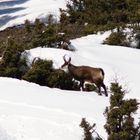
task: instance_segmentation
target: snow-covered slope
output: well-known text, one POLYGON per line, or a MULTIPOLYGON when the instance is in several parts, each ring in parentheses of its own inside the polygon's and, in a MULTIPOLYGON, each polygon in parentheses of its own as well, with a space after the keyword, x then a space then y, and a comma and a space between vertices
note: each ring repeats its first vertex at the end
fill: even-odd
POLYGON ((66 0, 0 0, 0 30, 4 29, 7 27, 15 25, 25 23, 23 22, 27 19, 31 21, 33 21, 37 18, 39 18, 45 20, 47 19, 47 15, 50 14, 51 14, 55 15, 58 20, 60 15, 59 10, 59 8, 65 8, 66 6, 66 0))
MULTIPOLYGON (((79 126, 82 117, 86 117, 89 121, 93 122, 97 122, 98 127, 103 137, 105 134, 101 125, 105 121, 104 117, 102 113, 104 110, 104 105, 107 104, 108 99, 104 97, 99 96, 95 93, 83 93, 68 91, 63 91, 56 89, 50 89, 46 87, 41 87, 37 85, 23 81, 13 80, 15 79, 0 78, 0 85, 5 88, 0 95, 0 128, 2 128, 6 131, 9 136, 13 137, 17 140, 61 140, 80 140, 82 137, 82 132, 79 126), (93 106, 99 106, 97 111, 97 107, 93 106), (7 85, 11 85, 8 88, 7 85), (97 100, 99 101, 97 104, 97 100)), ((6 138, 2 140, 7 140, 6 138)), ((0 138, 1 140, 1 135, 0 138)))
MULTIPOLYGON (((4 78, 0 77, 0 88, 1 86, 0 95, 0 140, 71 140, 81 140, 83 134, 82 130, 79 126, 81 120, 84 116, 90 123, 96 123, 97 127, 97 132, 106 140, 107 135, 103 127, 105 123, 105 118, 103 114, 105 108, 109 103, 109 97, 99 96, 94 92, 87 92, 69 91, 49 88, 40 86, 36 84, 27 82, 26 81, 8 78, 4 78)), ((59 68, 63 63, 62 55, 66 54, 72 58, 72 63, 76 65, 86 65, 96 67, 102 67, 105 72, 105 83, 109 89, 111 83, 116 76, 120 82, 129 92, 126 96, 126 98, 136 98, 140 101, 140 85, 139 87, 140 80, 139 76, 140 66, 139 59, 140 61, 140 50, 115 46, 101 45, 102 41, 111 33, 107 32, 103 34, 93 35, 71 40, 72 45, 76 48, 76 52, 72 52, 60 49, 44 48, 39 47, 28 51, 30 52, 30 57, 31 61, 35 57, 39 57, 43 59, 49 59, 53 60, 55 68, 59 68)), ((0 29, 1 29, 24 22, 25 18, 32 21, 36 18, 44 18, 49 12, 56 14, 57 18, 59 15, 59 8, 61 7, 65 8, 66 0, 0 0, 0 25, 4 25, 0 29)), ((136 116, 136 120, 140 114, 140 108, 136 116)))
MULTIPOLYGON (((81 120, 84 116, 90 123, 96 123, 98 132, 104 139, 108 138, 103 126, 105 123, 105 118, 103 114, 105 107, 109 105, 109 97, 101 96, 94 92, 87 92, 69 91, 56 89, 52 89, 47 87, 42 87, 33 83, 29 83, 25 81, 8 78, 0 78, 0 85, 1 89, 0 96, 0 139, 5 140, 62 140, 81 140, 83 135, 82 129, 79 126, 81 120)), ((117 76, 119 81, 131 91, 126 95, 126 98, 136 98, 140 101, 140 89, 139 85, 140 81, 138 74, 140 70, 140 65, 138 61, 140 58, 140 50, 133 49, 122 47, 103 45, 101 43, 105 37, 110 33, 106 32, 105 34, 91 35, 77 39, 71 40, 72 44, 76 48, 76 52, 72 52, 60 49, 46 48, 41 48, 39 47, 28 51, 30 52, 30 59, 35 57, 39 57, 43 59, 49 59, 53 60, 55 68, 59 68, 63 62, 62 56, 66 54, 72 58, 72 63, 76 65, 87 65, 97 67, 102 67, 105 72, 105 84, 109 87, 113 79, 117 76)), ((140 116, 140 111, 139 109, 137 114, 136 119, 140 116)))

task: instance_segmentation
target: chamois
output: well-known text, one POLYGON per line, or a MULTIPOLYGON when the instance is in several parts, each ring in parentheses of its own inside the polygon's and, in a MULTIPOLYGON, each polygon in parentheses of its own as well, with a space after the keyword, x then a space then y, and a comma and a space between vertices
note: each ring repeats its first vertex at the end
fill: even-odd
POLYGON ((87 82, 94 83, 97 87, 99 91, 99 95, 101 95, 101 87, 103 87, 104 91, 104 93, 107 97, 108 95, 106 88, 106 87, 103 81, 104 79, 104 74, 105 76, 103 69, 101 68, 97 68, 86 66, 76 66, 72 64, 71 63, 71 56, 68 61, 65 59, 65 55, 63 56, 64 64, 60 67, 63 68, 66 66, 68 66, 68 70, 70 74, 71 74, 74 79, 80 81, 80 88, 81 86, 83 91, 84 89, 84 83, 87 82))

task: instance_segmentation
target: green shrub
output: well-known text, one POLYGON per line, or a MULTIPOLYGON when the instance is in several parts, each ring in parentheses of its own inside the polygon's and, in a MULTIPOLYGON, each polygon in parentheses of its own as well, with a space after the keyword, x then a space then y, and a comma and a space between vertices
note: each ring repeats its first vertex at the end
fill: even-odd
POLYGON ((92 140, 93 139, 91 129, 92 131, 93 127, 95 127, 95 124, 91 125, 90 126, 89 122, 87 122, 85 118, 82 118, 82 120, 80 124, 80 127, 83 128, 84 132, 84 140, 92 140))
POLYGON ((126 45, 125 41, 126 39, 126 35, 125 37, 124 33, 120 32, 114 32, 112 33, 111 33, 109 37, 105 39, 107 40, 104 41, 104 44, 114 45, 118 45, 125 46, 126 45))
POLYGON ((46 82, 47 78, 50 74, 52 70, 52 63, 53 65, 52 61, 42 60, 41 59, 37 60, 33 65, 32 68, 28 70, 26 74, 22 77, 22 79, 27 80, 27 81, 36 83, 40 85, 46 85, 46 82))
POLYGON ((95 85, 93 84, 85 84, 85 90, 88 91, 96 91, 97 89, 95 85))
POLYGON ((27 81, 36 83, 41 85, 45 85, 46 82, 45 77, 46 77, 46 73, 45 73, 40 69, 33 69, 33 68, 29 70, 22 78, 22 79, 27 80, 27 81))
POLYGON ((31 22, 29 20, 25 20, 25 24, 24 22, 26 32, 29 33, 31 32, 31 22))
POLYGON ((49 87, 53 87, 63 89, 72 90, 73 89, 74 81, 72 81, 72 77, 67 73, 62 70, 58 69, 56 70, 55 70, 51 73, 47 79, 47 83, 49 87))
POLYGON ((15 67, 9 67, 5 68, 4 76, 9 77, 15 78, 19 77, 18 74, 19 76, 18 69, 15 67))
POLYGON ((86 35, 95 33, 95 29, 93 25, 89 24, 87 24, 84 29, 84 31, 86 35))
POLYGON ((0 63, 0 76, 9 77, 18 78, 20 79, 22 75, 26 74, 25 73, 28 69, 27 60, 27 56, 23 54, 22 53, 23 49, 22 46, 19 45, 11 39, 9 40, 7 45, 8 45, 6 50, 4 54, 2 63, 0 63))
POLYGON ((95 123, 91 125, 90 123, 86 121, 86 118, 82 118, 81 122, 79 126, 82 128, 83 128, 84 134, 84 139, 82 140, 103 140, 100 136, 96 131, 95 128, 96 130, 95 126, 96 128, 96 124, 95 123), (93 132, 96 136, 95 138, 92 136, 93 132))
POLYGON ((71 75, 62 70, 58 69, 53 69, 52 64, 53 66, 53 62, 48 60, 42 60, 40 59, 36 61, 32 66, 32 68, 28 70, 26 74, 22 77, 22 79, 27 80, 27 81, 36 83, 40 85, 47 86, 53 88, 57 88, 69 90, 77 90, 78 85, 77 84, 74 80, 73 82, 71 75))
POLYGON ((140 49, 140 33, 137 33, 136 38, 137 43, 138 41, 137 45, 137 48, 140 49))
POLYGON ((111 83, 111 89, 110 87, 111 92, 110 101, 110 106, 106 108, 105 114, 107 118, 107 121, 105 125, 104 126, 108 134, 108 140, 136 140, 140 138, 138 138, 139 130, 139 126, 135 124, 134 123, 133 113, 134 115, 139 107, 139 104, 137 100, 135 99, 124 99, 124 94, 125 96, 126 91, 121 88, 123 87, 118 84, 120 83, 114 82, 116 83, 111 83))

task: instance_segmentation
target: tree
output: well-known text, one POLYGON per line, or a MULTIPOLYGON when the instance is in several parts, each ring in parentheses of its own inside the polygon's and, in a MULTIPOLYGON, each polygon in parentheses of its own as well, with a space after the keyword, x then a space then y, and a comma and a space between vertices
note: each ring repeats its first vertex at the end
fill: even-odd
POLYGON ((24 22, 25 26, 25 28, 28 33, 32 32, 31 31, 31 24, 29 20, 25 20, 25 24, 24 22))
POLYGON ((138 103, 136 99, 129 99, 125 100, 123 99, 126 92, 125 89, 124 91, 117 81, 116 83, 111 83, 111 88, 110 107, 107 107, 105 113, 107 118, 107 122, 106 122, 105 126, 104 126, 108 134, 108 140, 136 140, 138 137, 138 129, 139 127, 134 125, 134 119, 132 115, 137 111, 139 103, 138 103))
POLYGON ((60 16, 64 19, 60 21, 65 21, 65 23, 67 23, 66 20, 71 24, 78 24, 83 25, 86 23, 93 25, 98 27, 101 26, 113 25, 115 29, 117 27, 119 33, 121 27, 127 24, 128 23, 140 23, 140 4, 139 0, 96 0, 69 0, 67 4, 67 10, 64 10, 66 11, 61 13, 64 15, 60 16), (68 14, 65 13, 67 12, 68 14))
POLYGON ((99 134, 95 131, 95 128, 96 124, 94 123, 93 125, 89 125, 91 124, 85 120, 87 119, 83 118, 82 119, 82 120, 80 124, 80 127, 83 128, 84 132, 84 140, 102 140, 102 139, 99 134), (95 133, 96 135, 95 139, 92 135, 92 133, 95 133))
POLYGON ((28 69, 29 68, 27 64, 27 57, 26 55, 22 55, 23 49, 24 49, 21 45, 16 43, 14 40, 15 39, 9 38, 7 42, 7 47, 5 53, 3 57, 3 60, 1 64, 0 65, 0 76, 4 76, 8 77, 19 78, 19 80, 24 73, 25 75, 25 73, 28 69))
POLYGON ((46 86, 47 85, 46 80, 48 76, 49 78, 50 73, 53 71, 53 67, 52 66, 53 62, 52 61, 42 60, 40 59, 38 60, 32 65, 31 69, 28 70, 22 78, 22 79, 27 80, 27 81, 36 83, 40 85, 46 86))
POLYGON ((34 26, 36 27, 34 28, 35 34, 41 34, 45 26, 45 24, 44 23, 39 20, 41 19, 35 19, 34 26))

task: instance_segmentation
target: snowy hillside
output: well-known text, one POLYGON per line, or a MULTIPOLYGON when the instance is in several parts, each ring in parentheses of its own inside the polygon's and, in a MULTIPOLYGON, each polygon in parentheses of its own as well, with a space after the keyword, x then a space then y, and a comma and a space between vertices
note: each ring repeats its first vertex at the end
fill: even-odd
MULTIPOLYGON (((102 96, 98 96, 96 92, 88 92, 68 91, 56 89, 51 89, 47 87, 42 87, 38 85, 24 81, 14 79, 6 78, 0 78, 0 84, 1 88, 0 97, 0 139, 5 140, 61 140, 81 140, 83 134, 81 129, 79 126, 82 117, 86 117, 88 121, 93 122, 97 124, 97 130, 102 137, 106 139, 107 135, 103 127, 105 123, 105 118, 103 114, 105 108, 109 103, 109 97, 102 96)), ((44 48, 38 48, 30 50, 30 59, 38 56, 43 59, 50 59, 54 61, 54 67, 57 68, 61 66, 63 62, 62 56, 66 54, 72 57, 72 63, 76 65, 88 65, 96 67, 102 67, 105 71, 105 82, 108 87, 110 86, 110 83, 114 77, 118 74, 119 79, 122 84, 126 84, 128 89, 130 89, 130 93, 127 94, 126 97, 136 98, 140 100, 140 88, 139 86, 140 80, 138 76, 138 72, 140 71, 140 65, 138 61, 140 56, 140 51, 138 50, 120 47, 101 45, 102 40, 110 33, 108 32, 102 35, 92 35, 73 40, 71 42, 76 48, 77 52, 71 52, 60 49, 44 48)), ((140 115, 140 111, 139 109, 136 118, 140 115)))
POLYGON ((48 14, 52 14, 56 15, 57 20, 59 17, 59 8, 65 8, 66 6, 66 0, 0 0, 0 28, 1 30, 6 28, 7 27, 15 25, 25 23, 23 22, 27 19, 31 21, 33 21, 37 18, 43 19, 46 20, 48 14))
MULTIPOLYGON (((91 124, 96 122, 96 130, 105 140, 107 139, 107 135, 103 126, 105 123, 105 117, 103 113, 105 109, 109 104, 109 97, 100 96, 95 92, 69 91, 57 89, 53 89, 41 86, 21 80, 0 77, 0 85, 1 89, 0 94, 0 140, 83 140, 83 132, 79 125, 84 116, 91 124)), ((117 77, 119 81, 129 92, 125 97, 128 98, 137 98, 140 102, 140 85, 139 87, 140 80, 139 76, 140 66, 139 59, 140 61, 140 50, 123 47, 102 45, 103 40, 111 33, 107 32, 103 34, 91 35, 84 37, 71 40, 72 45, 73 45, 77 51, 73 52, 60 49, 48 48, 43 48, 39 47, 31 50, 27 50, 30 54, 29 58, 31 61, 34 57, 38 57, 45 59, 53 60, 54 64, 54 68, 59 68, 63 63, 63 56, 66 54, 71 57, 73 65, 85 65, 104 68, 105 74, 105 83, 109 90, 111 82, 117 77)), ((58 9, 60 7, 65 7, 66 0, 0 0, 0 24, 4 26, 0 29, 24 22, 25 19, 33 20, 38 17, 44 18, 48 13, 52 12, 56 14, 56 18, 59 14, 58 9)), ((137 120, 140 115, 140 108, 135 117, 137 120)))

